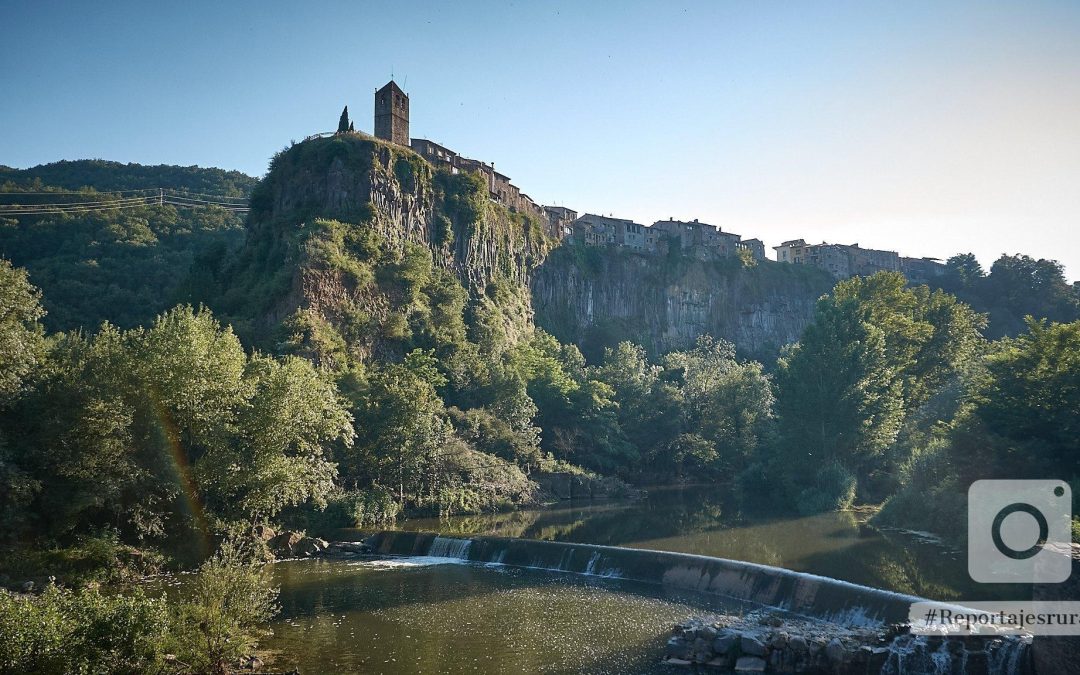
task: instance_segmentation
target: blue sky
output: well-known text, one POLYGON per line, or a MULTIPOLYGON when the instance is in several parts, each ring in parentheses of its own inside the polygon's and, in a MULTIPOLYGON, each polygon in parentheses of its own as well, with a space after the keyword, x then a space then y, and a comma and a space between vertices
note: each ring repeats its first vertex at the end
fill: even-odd
POLYGON ((372 92, 393 74, 411 96, 412 135, 436 140, 472 157, 492 162, 538 201, 637 219, 698 218, 773 246, 785 239, 829 240, 940 257, 971 250, 988 266, 1002 252, 1020 252, 1065 262, 1069 279, 1080 278, 1080 2, 836 2, 416 3, 404 2, 281 3, 9 2, 0 5, 0 55, 4 100, 0 107, 0 164, 22 167, 63 159, 95 157, 123 161, 224 167, 261 175, 274 151, 309 134, 334 129, 341 106, 348 104, 359 129, 371 130, 372 92))

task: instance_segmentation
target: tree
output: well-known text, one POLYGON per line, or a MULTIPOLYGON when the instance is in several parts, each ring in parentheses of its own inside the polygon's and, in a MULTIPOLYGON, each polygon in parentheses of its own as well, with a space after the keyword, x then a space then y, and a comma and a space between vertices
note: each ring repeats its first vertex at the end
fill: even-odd
POLYGON ((987 362, 988 378, 977 394, 975 414, 988 431, 1001 439, 1002 452, 997 464, 1002 477, 1080 478, 1080 458, 1076 452, 1080 428, 1080 321, 1066 324, 1037 321, 1028 317, 1028 334, 1004 340, 999 349, 989 356, 987 362))
POLYGON ((985 272, 975 256, 971 253, 953 255, 946 262, 946 277, 959 289, 971 289, 985 277, 985 272))
POLYGON ((8 403, 22 390, 25 380, 40 362, 44 352, 43 330, 38 321, 45 314, 40 305, 41 292, 30 284, 25 270, 14 268, 9 261, 0 258, 0 406, 8 403))
POLYGON ((437 363, 431 353, 418 350, 409 354, 403 363, 391 363, 372 368, 353 393, 355 418, 363 421, 353 448, 344 450, 341 465, 347 486, 354 489, 372 482, 393 487, 402 506, 410 498, 429 496, 438 490, 438 477, 430 471, 452 431, 443 403, 436 389, 447 382, 437 368, 437 363))
POLYGON ((728 474, 741 471, 756 451, 763 438, 771 435, 774 401, 770 381, 758 362, 740 363, 735 359, 735 345, 724 340, 715 340, 709 336, 701 336, 693 349, 669 354, 665 359, 665 367, 676 376, 679 409, 683 417, 682 428, 709 442, 715 456, 708 468, 714 473, 724 472, 728 474))
POLYGON ((337 131, 339 133, 344 133, 350 131, 350 125, 351 123, 349 119, 348 108, 345 106, 340 116, 337 131))
POLYGON ((777 408, 781 449, 778 467, 788 484, 788 494, 793 495, 802 477, 815 474, 821 466, 836 463, 864 478, 875 469, 885 450, 895 438, 903 417, 902 384, 888 354, 885 330, 867 321, 861 312, 856 298, 839 294, 819 301, 814 323, 807 327, 800 341, 780 358, 777 376, 777 408))

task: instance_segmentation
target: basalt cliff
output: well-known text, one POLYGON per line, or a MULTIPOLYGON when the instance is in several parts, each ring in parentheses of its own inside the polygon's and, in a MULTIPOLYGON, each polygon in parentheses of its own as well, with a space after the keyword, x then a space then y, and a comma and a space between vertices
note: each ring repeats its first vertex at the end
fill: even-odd
POLYGON ((642 345, 655 354, 691 346, 698 336, 707 334, 733 341, 741 354, 771 361, 783 345, 795 341, 812 318, 816 300, 833 286, 831 276, 815 268, 762 261, 747 268, 739 258, 706 261, 683 256, 660 256, 626 250, 566 247, 555 251, 532 274, 531 295, 537 323, 562 341, 577 343, 591 359, 601 356, 603 348, 626 339, 642 345))
POLYGON ((655 353, 689 346, 703 333, 728 339, 746 356, 772 359, 782 345, 795 341, 812 316, 815 300, 831 288, 831 279, 820 270, 761 261, 748 267, 737 258, 708 262, 678 255, 660 256, 560 243, 548 236, 536 216, 517 213, 489 199, 483 182, 476 175, 438 171, 411 150, 358 134, 340 134, 293 145, 279 153, 252 197, 246 243, 220 277, 219 308, 240 331, 262 348, 302 352, 318 361, 363 360, 378 354, 402 353, 418 345, 438 345, 428 333, 440 331, 441 316, 462 315, 465 325, 446 328, 467 333, 470 341, 480 345, 493 330, 504 343, 530 330, 534 322, 564 342, 577 343, 591 360, 620 340, 633 340, 655 353))

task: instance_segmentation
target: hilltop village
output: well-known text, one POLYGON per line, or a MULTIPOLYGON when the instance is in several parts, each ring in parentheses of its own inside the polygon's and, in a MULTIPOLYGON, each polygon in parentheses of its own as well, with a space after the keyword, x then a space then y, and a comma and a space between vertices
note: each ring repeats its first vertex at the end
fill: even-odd
MULTIPOLYGON (((684 254, 704 260, 712 260, 738 256, 766 261, 765 244, 758 238, 742 239, 741 235, 723 231, 721 227, 698 221, 661 220, 647 226, 628 219, 587 213, 580 215, 568 207, 540 205, 511 182, 510 177, 495 170, 494 165, 466 157, 447 147, 428 139, 409 137, 409 96, 392 80, 375 92, 374 134, 376 138, 409 148, 437 167, 444 167, 453 173, 478 172, 488 186, 490 199, 516 212, 529 213, 540 219, 550 235, 564 241, 590 246, 617 247, 647 254, 666 255, 675 246, 684 254)), ((925 281, 944 274, 946 266, 937 259, 904 257, 893 251, 864 248, 857 243, 849 245, 825 243, 809 244, 802 238, 773 246, 778 263, 811 265, 825 270, 838 279, 884 271, 902 271, 911 281, 925 281)), ((356 133, 347 118, 347 107, 337 133, 356 133)))

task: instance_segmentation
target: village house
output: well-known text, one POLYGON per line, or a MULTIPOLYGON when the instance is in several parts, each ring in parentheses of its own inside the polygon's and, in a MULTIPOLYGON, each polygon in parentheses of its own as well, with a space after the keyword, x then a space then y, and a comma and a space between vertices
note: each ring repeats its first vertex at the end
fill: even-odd
POLYGON ((938 259, 929 257, 916 258, 906 257, 900 257, 901 270, 910 281, 917 282, 927 282, 944 275, 947 270, 947 266, 938 259))
POLYGON ((744 249, 749 251, 754 260, 764 260, 766 259, 764 243, 760 239, 754 238, 739 241, 735 246, 739 249, 744 249))
POLYGON ((900 260, 897 252, 862 248, 857 243, 852 245, 832 244, 825 242, 815 245, 808 245, 803 238, 784 242, 778 246, 773 247, 776 252, 778 262, 793 264, 808 264, 824 269, 838 279, 843 279, 856 275, 866 276, 881 271, 901 271, 900 260))
POLYGON ((670 219, 666 221, 657 221, 652 225, 652 229, 669 236, 679 243, 681 249, 687 253, 703 259, 734 256, 736 252, 741 239, 740 235, 723 232, 720 227, 700 222, 696 219, 689 222, 670 219))
POLYGON ((573 221, 577 219, 578 215, 576 211, 562 206, 544 206, 543 210, 547 218, 548 235, 563 239, 571 234, 573 221))
POLYGON ((627 224, 635 224, 629 220, 586 213, 575 220, 572 225, 572 235, 573 241, 582 243, 588 246, 602 246, 615 245, 619 243, 620 223, 624 232, 627 224))

